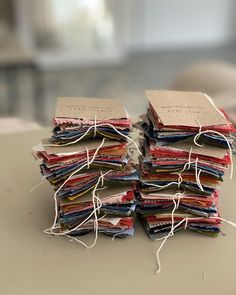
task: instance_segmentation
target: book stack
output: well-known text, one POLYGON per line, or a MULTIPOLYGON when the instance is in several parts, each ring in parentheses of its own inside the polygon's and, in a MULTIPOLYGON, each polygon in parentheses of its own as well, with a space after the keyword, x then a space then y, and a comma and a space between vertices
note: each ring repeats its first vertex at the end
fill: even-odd
POLYGON ((53 120, 54 126, 51 138, 45 139, 35 150, 37 156, 41 161, 40 169, 42 174, 54 188, 55 192, 54 196, 56 213, 54 224, 47 232, 54 234, 75 236, 94 231, 118 237, 124 237, 134 234, 135 191, 138 178, 138 173, 128 153, 128 141, 131 129, 131 123, 123 106, 118 100, 112 99, 82 98, 60 98, 58 101, 55 116, 53 120))
POLYGON ((202 93, 169 91, 147 91, 147 96, 149 103, 147 114, 137 126, 143 131, 144 138, 141 142, 143 154, 140 158, 140 180, 138 202, 139 200, 138 211, 141 216, 146 231, 150 238, 154 240, 161 238, 180 230, 187 229, 215 236, 220 232, 220 219, 218 204, 220 186, 224 179, 225 171, 231 163, 233 142, 234 138, 232 133, 234 129, 224 113, 218 109, 207 95, 202 93))

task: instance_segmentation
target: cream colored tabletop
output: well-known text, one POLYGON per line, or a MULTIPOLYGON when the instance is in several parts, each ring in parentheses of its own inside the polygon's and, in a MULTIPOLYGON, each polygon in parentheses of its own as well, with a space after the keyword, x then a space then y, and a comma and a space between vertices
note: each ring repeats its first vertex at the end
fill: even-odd
MULTIPOLYGON (((48 129, 27 133, 0 135, 0 163, 1 175, 0 179, 1 203, 0 207, 1 241, 0 264, 1 271, 0 282, 0 294, 5 295, 72 294, 143 294, 196 294, 231 295, 236 294, 236 230, 228 225, 223 224, 222 229, 224 235, 220 234, 218 238, 213 238, 190 232, 184 232, 178 233, 167 241, 160 254, 162 269, 160 275, 155 275, 156 263, 155 254, 160 242, 153 242, 148 239, 140 224, 137 224, 135 236, 131 238, 110 240, 112 238, 101 235, 94 249, 86 249, 74 242, 70 242, 67 238, 49 236, 43 233, 43 229, 49 227, 53 220, 53 192, 48 183, 44 183, 31 194, 30 189, 40 181, 41 177, 37 161, 32 158, 31 151, 32 146, 48 135, 48 129)), ((236 221, 236 205, 235 184, 236 176, 231 182, 226 174, 226 180, 222 188, 220 203, 221 217, 236 221)), ((83 239, 88 242, 93 240, 93 233, 83 239)))

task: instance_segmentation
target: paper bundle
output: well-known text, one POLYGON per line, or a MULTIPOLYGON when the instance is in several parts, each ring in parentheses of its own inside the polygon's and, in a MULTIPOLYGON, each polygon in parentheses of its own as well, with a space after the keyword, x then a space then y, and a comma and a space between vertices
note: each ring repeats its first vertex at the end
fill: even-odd
POLYGON ((42 160, 40 168, 43 175, 56 190, 66 181, 66 182, 58 192, 57 194, 58 198, 68 198, 71 200, 75 199, 92 190, 95 186, 101 176, 104 175, 100 182, 106 185, 117 184, 123 184, 134 180, 138 180, 137 170, 132 167, 127 151, 127 143, 121 143, 118 141, 105 141, 102 147, 100 147, 92 163, 90 163, 91 159, 100 145, 101 145, 101 141, 95 139, 84 142, 79 142, 70 146, 50 147, 49 140, 43 140, 42 150, 38 150, 38 155, 42 160), (76 173, 75 174, 71 176, 72 173, 76 173))
POLYGON ((42 174, 54 188, 57 211, 54 225, 48 232, 73 235, 80 235, 95 230, 107 234, 122 237, 134 234, 134 213, 136 204, 134 192, 137 180, 139 179, 137 170, 128 154, 128 136, 131 129, 131 124, 121 103, 116 100, 107 99, 61 98, 58 102, 54 122, 56 126, 53 131, 52 137, 44 140, 35 150, 37 156, 41 161, 40 169, 42 174), (85 133, 91 128, 87 134, 85 133))
POLYGON ((53 135, 49 142, 60 144, 74 142, 80 138, 86 139, 91 138, 105 138, 124 141, 129 134, 131 129, 131 122, 127 117, 125 109, 119 101, 114 99, 106 99, 105 102, 98 98, 80 98, 80 102, 78 106, 78 98, 74 97, 69 97, 67 98, 59 98, 55 115, 53 122, 54 124, 53 135))
POLYGON ((143 155, 140 159, 140 165, 141 175, 139 191, 139 211, 143 219, 146 231, 153 240, 167 235, 171 230, 176 231, 183 228, 214 235, 218 234, 220 221, 218 209, 218 203, 219 191, 225 171, 231 163, 232 146, 234 138, 232 134, 234 128, 223 113, 215 106, 210 98, 204 94, 200 93, 177 92, 173 91, 148 91, 149 108, 146 117, 143 121, 138 123, 144 134, 144 140, 140 143, 143 147, 143 155))
MULTIPOLYGON (((124 186, 120 187, 112 187, 103 189, 98 191, 97 195, 101 201, 100 208, 100 217, 98 220, 98 231, 112 236, 116 235, 120 237, 134 234, 134 221, 133 214, 135 210, 136 203, 133 188, 130 186, 124 186), (113 217, 106 217, 111 216, 113 217)), ((93 213, 94 207, 91 198, 91 193, 87 193, 86 195, 73 201, 69 201, 66 199, 59 199, 59 205, 60 209, 59 220, 62 229, 76 229, 70 234, 75 235, 80 235, 89 232, 94 231, 94 220, 93 213), (77 226, 90 216, 93 215, 87 221, 77 228, 77 226)))
POLYGON ((157 140, 160 145, 165 145, 171 142, 176 142, 188 138, 197 134, 199 130, 204 131, 211 130, 216 132, 203 132, 198 139, 198 143, 212 144, 216 146, 224 147, 228 148, 228 144, 222 136, 223 134, 232 145, 234 138, 231 134, 233 126, 227 119, 225 114, 217 108, 211 98, 204 93, 196 92, 163 91, 162 91, 147 91, 146 94, 149 101, 148 116, 150 124, 148 122, 148 127, 150 135, 153 140, 157 140))

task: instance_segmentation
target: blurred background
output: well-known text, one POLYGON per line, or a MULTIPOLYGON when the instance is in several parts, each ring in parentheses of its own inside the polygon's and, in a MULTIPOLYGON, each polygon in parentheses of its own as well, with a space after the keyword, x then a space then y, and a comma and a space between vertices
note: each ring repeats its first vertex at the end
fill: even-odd
POLYGON ((0 130, 17 128, 22 124, 34 126, 49 125, 54 112, 56 99, 60 96, 82 96, 111 97, 122 99, 131 116, 145 112, 146 103, 144 89, 168 89, 205 91, 215 99, 218 105, 226 109, 233 118, 236 111, 236 0, 181 0, 177 1, 165 0, 11 0, 0 0, 0 130))

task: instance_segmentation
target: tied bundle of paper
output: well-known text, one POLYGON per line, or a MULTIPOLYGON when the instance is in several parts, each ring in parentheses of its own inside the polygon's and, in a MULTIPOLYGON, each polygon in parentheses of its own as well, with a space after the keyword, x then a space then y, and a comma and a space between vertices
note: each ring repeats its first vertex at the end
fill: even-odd
MULTIPOLYGON (((98 231, 108 235, 120 237, 131 236, 134 234, 134 219, 133 215, 136 205, 134 191, 132 186, 117 186, 115 187, 111 187, 107 189, 99 190, 96 194, 101 201, 100 208, 100 217, 98 220, 98 231)), ((94 231, 94 221, 93 212, 94 208, 90 193, 86 193, 82 198, 75 199, 74 201, 68 201, 68 199, 59 199, 59 206, 60 210, 59 219, 60 225, 63 230, 74 230, 69 234, 74 235, 79 235, 94 231), (85 222, 83 221, 91 215, 91 217, 85 222), (77 225, 81 224, 81 226, 77 225)))
MULTIPOLYGON (((74 143, 60 138, 60 144, 54 142, 55 129, 52 138, 43 140, 41 145, 37 146, 35 150, 37 156, 42 162, 40 166, 41 172, 54 188, 55 192, 54 198, 56 202, 56 215, 54 223, 48 233, 64 235, 80 235, 92 231, 101 232, 105 234, 122 237, 128 236, 134 234, 134 213, 136 204, 135 200, 134 191, 136 188, 136 183, 139 178, 137 170, 131 158, 128 153, 128 144, 126 136, 108 139, 107 134, 113 130, 112 128, 106 131, 106 137, 102 137, 102 132, 94 138, 84 137, 74 143)), ((59 100, 57 107, 56 114, 60 114, 61 118, 65 118, 68 114, 68 109, 73 110, 70 114, 73 118, 69 118, 67 122, 88 122, 93 128, 93 132, 98 132, 98 120, 97 126, 91 125, 91 119, 95 117, 105 122, 122 121, 123 119, 118 120, 121 114, 121 105, 119 101, 108 99, 92 99, 88 98, 86 102, 83 98, 64 98, 59 100), (119 105, 117 112, 113 109, 114 105, 119 105), (95 100, 97 104, 93 104, 95 100)), ((64 135, 70 128, 66 125, 64 135)), ((124 132, 130 131, 130 125, 124 132)), ((123 108, 122 114, 126 114, 123 108)), ((75 129, 71 124, 71 129, 75 129)))
POLYGON ((103 100, 101 106, 101 99, 97 98, 79 98, 79 105, 78 102, 78 98, 74 97, 63 98, 59 98, 55 115, 53 122, 54 126, 53 135, 49 142, 59 144, 72 143, 82 139, 95 138, 106 138, 114 140, 126 140, 131 130, 131 121, 127 118, 127 114, 120 101, 113 99, 109 99, 103 100))
POLYGON ((140 160, 141 177, 139 199, 139 210, 143 219, 146 231, 152 239, 162 238, 172 231, 177 231, 184 228, 212 235, 218 235, 220 221, 218 209, 218 202, 219 190, 226 170, 231 163, 234 128, 223 113, 215 106, 209 97, 201 93, 195 93, 168 91, 148 91, 147 96, 149 103, 147 117, 137 125, 143 130, 144 140, 140 143, 143 147, 143 155, 140 160))
POLYGON ((209 235, 216 236, 219 232, 219 227, 220 223, 218 209, 218 191, 215 191, 211 196, 205 196, 188 191, 183 192, 163 190, 163 191, 146 194, 140 192, 139 205, 139 211, 142 217, 145 230, 151 239, 154 240, 167 236, 171 231, 175 232, 183 229, 187 229, 201 233, 204 233, 209 235))
POLYGON ((146 131, 152 140, 157 141, 159 145, 165 145, 196 136, 198 134, 197 140, 199 144, 203 143, 228 148, 228 141, 231 145, 234 141, 234 137, 231 133, 235 131, 232 124, 227 118, 225 113, 217 108, 211 98, 206 94, 199 92, 191 92, 169 91, 159 90, 157 91, 147 91, 146 94, 149 101, 149 107, 147 112, 148 122, 143 122, 143 127, 146 131), (210 128, 212 132, 208 132, 210 128))

